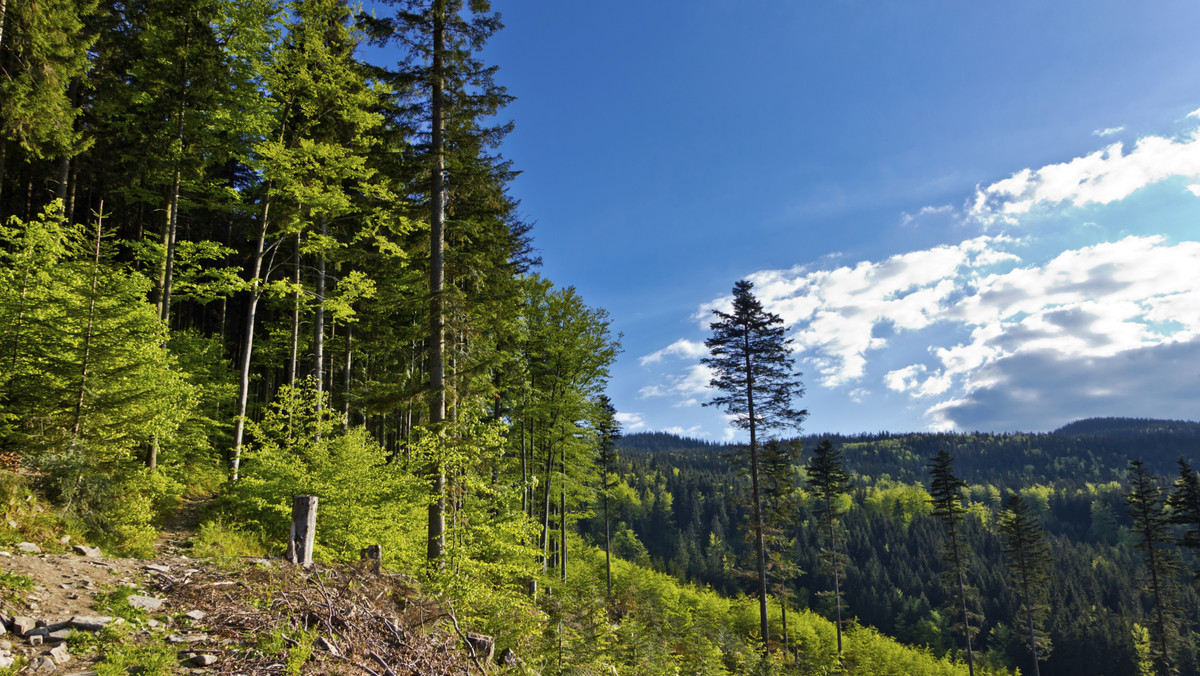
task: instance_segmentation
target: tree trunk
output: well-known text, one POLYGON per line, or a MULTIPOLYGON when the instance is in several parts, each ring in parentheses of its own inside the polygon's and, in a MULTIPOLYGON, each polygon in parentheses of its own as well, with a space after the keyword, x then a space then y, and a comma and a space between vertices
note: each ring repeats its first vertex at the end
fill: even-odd
POLYGON ((90 285, 89 306, 86 328, 85 332, 80 376, 79 391, 76 402, 72 434, 73 440, 78 438, 80 432, 82 416, 82 411, 85 395, 94 325, 94 320, 101 248, 102 216, 97 221, 96 243, 93 264, 92 277, 90 285))
POLYGON ((745 335, 744 353, 747 382, 746 393, 750 440, 749 449, 751 464, 752 496, 752 517, 754 523, 761 638, 763 642, 763 651, 766 655, 769 650, 769 631, 767 601, 767 590, 765 570, 765 552, 759 483, 755 414, 753 387, 754 383, 748 329, 745 335))
MULTIPOLYGON (((440 432, 441 423, 445 420, 446 406, 444 363, 445 339, 443 298, 444 266, 444 120, 443 101, 445 44, 444 40, 445 0, 435 0, 433 8, 433 48, 431 146, 433 157, 431 196, 430 273, 430 310, 429 363, 431 398, 430 403, 430 425, 440 432)), ((432 481, 433 498, 428 511, 428 541, 427 558, 430 563, 436 563, 445 553, 445 497, 446 479, 444 469, 439 458, 429 469, 432 481)))
POLYGON ((565 487, 567 477, 565 459, 565 450, 560 455, 560 472, 561 476, 559 490, 559 523, 560 569, 561 579, 565 582, 567 573, 567 552, 565 487))
MULTIPOLYGON (((326 254, 323 250, 317 255, 316 269, 315 292, 316 302, 314 310, 314 359, 313 366, 316 384, 317 396, 316 409, 319 414, 323 408, 324 378, 325 374, 324 363, 324 346, 325 316, 324 306, 326 291, 326 254)), ((327 233, 327 219, 322 217, 320 223, 320 235, 324 238, 327 233)))
POLYGON ((238 406, 235 427, 234 449, 231 464, 231 478, 234 482, 238 481, 250 384, 250 369, 254 335, 255 316, 263 282, 260 278, 263 268, 270 201, 270 183, 268 183, 260 215, 260 224, 253 265, 251 289, 246 313, 245 334, 243 338, 242 357, 240 372, 238 406))
POLYGON ((352 381, 352 324, 347 324, 346 328, 345 349, 345 359, 343 375, 343 408, 342 412, 343 424, 343 431, 348 431, 350 424, 350 393, 352 381))
POLYGON ((301 286, 301 235, 298 231, 295 236, 295 247, 293 253, 293 283, 294 287, 291 347, 289 362, 289 385, 295 387, 297 376, 299 340, 299 333, 302 297, 301 286))
POLYGON ((609 496, 608 475, 607 470, 609 459, 605 457, 601 459, 604 464, 602 472, 603 486, 603 510, 605 526, 605 551, 606 573, 606 597, 611 602, 612 591, 611 568, 611 540, 609 506, 609 496))

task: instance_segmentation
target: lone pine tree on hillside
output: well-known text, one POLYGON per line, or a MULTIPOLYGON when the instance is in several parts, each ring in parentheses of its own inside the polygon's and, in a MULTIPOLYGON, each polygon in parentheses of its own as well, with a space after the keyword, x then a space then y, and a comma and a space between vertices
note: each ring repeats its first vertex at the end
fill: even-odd
POLYGON ((941 448, 927 467, 931 474, 930 497, 933 508, 932 513, 943 522, 947 537, 943 557, 947 569, 946 574, 948 585, 954 588, 957 598, 957 612, 961 613, 961 631, 965 640, 969 675, 974 676, 974 655, 972 645, 972 634, 978 631, 978 627, 972 627, 971 620, 973 614, 968 607, 969 588, 966 582, 966 568, 967 546, 960 529, 967 509, 963 504, 965 483, 954 473, 953 458, 947 450, 941 448))
POLYGON ((733 425, 749 432, 749 443, 744 452, 748 455, 751 483, 751 513, 755 540, 761 636, 765 652, 768 644, 767 592, 763 527, 763 515, 759 477, 759 433, 785 429, 798 430, 808 411, 795 409, 792 402, 804 394, 799 372, 794 372, 789 340, 785 336, 785 327, 780 316, 766 311, 752 292, 753 283, 742 279, 734 285, 732 312, 714 310, 717 320, 709 324, 713 334, 705 343, 711 355, 701 360, 714 373, 709 385, 718 391, 706 406, 718 406, 731 416, 733 425))

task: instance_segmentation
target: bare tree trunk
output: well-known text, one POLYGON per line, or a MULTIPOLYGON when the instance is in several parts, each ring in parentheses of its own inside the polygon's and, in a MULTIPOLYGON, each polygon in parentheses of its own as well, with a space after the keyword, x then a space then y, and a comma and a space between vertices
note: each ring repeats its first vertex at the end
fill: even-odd
MULTIPOLYGON (((430 314, 429 365, 431 397, 430 404, 430 424, 436 431, 445 419, 446 407, 445 376, 444 372, 445 324, 443 301, 444 263, 444 103, 445 1, 435 0, 433 7, 433 40, 432 117, 431 121, 433 165, 432 172, 430 266, 430 314)), ((430 563, 436 563, 445 553, 445 534, 446 480, 444 468, 439 458, 431 468, 433 499, 429 507, 427 557, 430 563)))
POLYGON ((97 221, 95 250, 90 291, 87 325, 85 332, 80 376, 79 391, 76 402, 72 434, 73 439, 78 439, 81 427, 82 411, 86 389, 86 385, 90 363, 91 344, 93 336, 95 317, 95 311, 101 246, 102 220, 102 212, 97 221))
POLYGON ((244 438, 245 423, 250 385, 250 370, 256 311, 264 280, 259 279, 263 272, 270 201, 270 183, 268 183, 260 215, 260 223, 253 265, 250 295, 246 313, 245 333, 243 341, 239 383, 239 395, 235 429, 234 448, 231 463, 231 478, 235 483, 239 477, 239 470, 244 438))
POLYGON ((185 28, 184 43, 184 52, 185 56, 180 65, 180 90, 177 111, 177 119, 175 139, 175 161, 164 242, 165 258, 163 266, 162 283, 160 298, 160 317, 169 324, 174 264, 178 224, 178 209, 179 205, 183 154, 185 115, 187 107, 186 99, 188 72, 187 49, 190 42, 190 24, 185 28))
POLYGON ((350 423, 350 393, 352 381, 352 325, 348 323, 346 328, 345 349, 345 359, 343 377, 343 407, 342 414, 344 431, 348 430, 350 423))
POLYGON ((564 451, 560 456, 560 472, 561 476, 559 490, 559 522, 560 570, 561 579, 565 581, 567 574, 567 561, 566 516, 565 489, 567 476, 564 451))
POLYGON ((296 386, 298 361, 299 335, 302 296, 301 291, 301 235, 298 231, 295 236, 295 248, 293 252, 293 282, 294 288, 290 359, 289 360, 289 385, 296 386))
MULTIPOLYGON (((324 378, 325 374, 324 363, 324 350, 325 312, 324 307, 326 291, 326 253, 322 250, 317 257, 316 268, 314 322, 314 353, 313 370, 316 383, 317 396, 316 409, 319 414, 323 408, 324 378)), ((320 223, 320 235, 324 238, 327 234, 327 219, 322 217, 320 223)))

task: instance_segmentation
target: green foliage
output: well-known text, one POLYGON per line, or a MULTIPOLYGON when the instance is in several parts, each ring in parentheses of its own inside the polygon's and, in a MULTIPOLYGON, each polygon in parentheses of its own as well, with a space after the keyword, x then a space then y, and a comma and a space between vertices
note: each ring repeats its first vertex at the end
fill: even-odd
POLYGON ((193 543, 193 554, 198 557, 222 560, 233 560, 245 557, 260 558, 267 555, 268 551, 259 534, 243 529, 218 517, 199 524, 199 532, 193 543))
POLYGON ((279 550, 289 537, 292 495, 307 494, 319 496, 317 540, 313 556, 329 559, 357 558, 360 549, 370 544, 383 544, 387 553, 404 552, 412 536, 405 528, 425 504, 417 496, 424 486, 389 458, 376 441, 360 427, 340 433, 340 421, 328 405, 328 394, 317 392, 312 382, 296 387, 284 386, 260 420, 248 426, 255 441, 247 452, 242 478, 232 485, 222 501, 223 510, 279 550))

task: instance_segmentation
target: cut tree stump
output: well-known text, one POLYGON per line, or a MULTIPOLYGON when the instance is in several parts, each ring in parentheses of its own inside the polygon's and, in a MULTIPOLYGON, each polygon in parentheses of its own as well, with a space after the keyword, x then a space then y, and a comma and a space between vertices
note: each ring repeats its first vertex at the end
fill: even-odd
POLYGON ((287 558, 293 563, 307 567, 312 565, 312 554, 315 537, 318 497, 313 495, 295 495, 293 499, 291 534, 288 546, 287 558))

